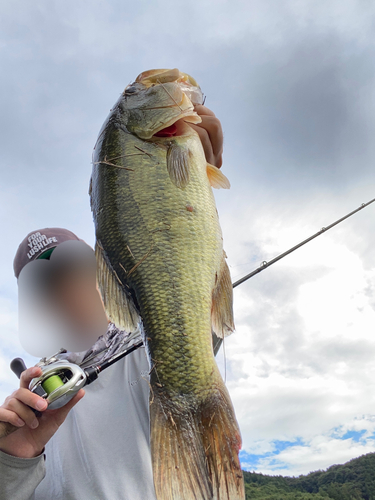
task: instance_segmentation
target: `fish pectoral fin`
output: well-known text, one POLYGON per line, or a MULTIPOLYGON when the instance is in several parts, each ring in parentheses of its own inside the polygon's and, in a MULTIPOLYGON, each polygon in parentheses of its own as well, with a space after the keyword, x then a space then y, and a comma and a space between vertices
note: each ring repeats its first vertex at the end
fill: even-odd
POLYGON ((137 328, 140 318, 130 294, 126 293, 115 272, 107 263, 104 256, 104 252, 97 242, 95 248, 97 264, 97 279, 105 310, 110 320, 119 328, 126 331, 131 332, 137 328))
POLYGON ((226 176, 215 166, 211 165, 212 164, 207 163, 206 169, 208 178, 211 186, 214 188, 218 189, 222 188, 225 189, 229 189, 230 187, 230 183, 226 176))
POLYGON ((174 143, 172 143, 168 149, 167 154, 167 169, 171 180, 178 188, 182 189, 186 187, 190 180, 190 167, 189 163, 190 159, 190 150, 185 146, 174 143))
POLYGON ((233 288, 229 269, 223 253, 221 265, 217 277, 217 281, 212 294, 212 304, 211 313, 212 329, 218 338, 223 338, 233 333, 235 328, 233 314, 233 288))
POLYGON ((150 402, 151 446, 155 491, 158 500, 206 500, 210 499, 221 500, 245 500, 244 485, 238 454, 241 444, 241 436, 230 399, 222 380, 213 386, 209 396, 203 401, 193 402, 191 395, 186 395, 186 400, 179 394, 177 398, 173 398, 165 391, 152 384, 153 396, 150 402))

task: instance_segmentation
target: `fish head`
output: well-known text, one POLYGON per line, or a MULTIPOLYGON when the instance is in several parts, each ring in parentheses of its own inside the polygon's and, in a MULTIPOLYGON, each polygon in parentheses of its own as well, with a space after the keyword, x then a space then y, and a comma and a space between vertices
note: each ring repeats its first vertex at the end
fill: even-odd
POLYGON ((120 107, 124 113, 126 130, 142 139, 147 140, 154 138, 180 136, 193 131, 186 123, 200 124, 201 119, 194 110, 194 104, 203 104, 203 95, 196 81, 191 76, 176 69, 168 70, 162 69, 160 70, 151 70, 141 73, 134 82, 127 86, 120 100, 120 107))

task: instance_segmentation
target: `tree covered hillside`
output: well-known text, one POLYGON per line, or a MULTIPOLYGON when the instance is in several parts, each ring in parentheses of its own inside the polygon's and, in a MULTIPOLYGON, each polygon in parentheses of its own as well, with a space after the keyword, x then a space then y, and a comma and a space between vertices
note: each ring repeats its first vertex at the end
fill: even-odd
POLYGON ((375 453, 371 453, 349 461, 342 465, 333 465, 325 471, 318 471, 297 477, 269 476, 253 472, 244 472, 246 495, 246 500, 254 499, 271 500, 375 500, 375 453))

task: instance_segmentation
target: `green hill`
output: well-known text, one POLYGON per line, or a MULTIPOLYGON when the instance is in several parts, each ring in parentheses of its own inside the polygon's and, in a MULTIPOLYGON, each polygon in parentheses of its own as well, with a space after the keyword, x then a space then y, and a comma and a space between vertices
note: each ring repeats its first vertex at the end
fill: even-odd
POLYGON ((349 461, 342 465, 333 465, 325 471, 318 471, 296 477, 269 476, 253 472, 244 472, 244 476, 246 492, 246 500, 256 499, 261 500, 357 500, 375 500, 375 453, 371 453, 349 461))

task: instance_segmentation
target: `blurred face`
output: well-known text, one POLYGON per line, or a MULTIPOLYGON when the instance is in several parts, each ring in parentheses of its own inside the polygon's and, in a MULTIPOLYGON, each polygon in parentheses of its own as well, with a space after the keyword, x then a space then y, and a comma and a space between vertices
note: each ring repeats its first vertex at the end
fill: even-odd
POLYGON ((18 280, 19 290, 19 325, 20 339, 23 346, 29 353, 35 356, 45 356, 57 351, 62 347, 72 351, 84 351, 91 347, 100 335, 104 335, 108 327, 108 319, 105 313, 103 303, 96 282, 96 261, 94 251, 87 245, 80 241, 67 241, 56 247, 51 254, 49 259, 38 259, 27 264, 21 272, 18 280))
POLYGON ((88 274, 86 270, 79 271, 69 271, 57 277, 52 287, 52 300, 63 315, 70 322, 78 329, 86 330, 94 327, 96 323, 102 319, 104 308, 100 294, 96 283, 93 283, 92 276, 88 274))

